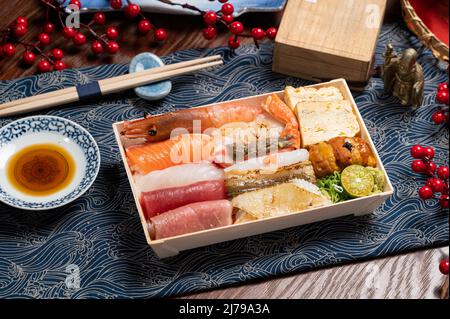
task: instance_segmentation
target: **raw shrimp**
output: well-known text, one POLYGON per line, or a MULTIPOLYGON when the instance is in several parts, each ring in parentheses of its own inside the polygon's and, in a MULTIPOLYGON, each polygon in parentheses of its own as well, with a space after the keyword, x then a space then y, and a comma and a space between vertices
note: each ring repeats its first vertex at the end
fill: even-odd
POLYGON ((294 148, 300 148, 300 136, 298 123, 294 114, 284 102, 276 95, 272 94, 262 106, 258 105, 219 104, 206 107, 187 109, 160 115, 147 117, 143 119, 131 121, 124 121, 121 133, 122 136, 130 139, 143 138, 150 142, 158 142, 170 138, 172 132, 176 129, 184 129, 184 133, 201 133, 205 130, 211 128, 219 128, 227 123, 240 122, 251 122, 256 120, 258 116, 266 112, 272 117, 283 124, 284 128, 281 134, 281 138, 290 139, 294 148), (200 131, 196 131, 198 124, 200 131))
POLYGON ((149 142, 156 142, 168 139, 171 135, 172 131, 178 128, 182 128, 193 134, 195 121, 200 121, 201 126, 201 130, 212 128, 217 128, 227 123, 234 122, 250 122, 254 120, 258 114, 265 112, 259 105, 251 106, 227 105, 215 105, 209 107, 186 109, 157 116, 151 116, 143 119, 132 121, 125 121, 121 133, 125 138, 144 138, 149 142))
POLYGON ((300 148, 300 136, 299 125, 297 119, 295 115, 292 111, 276 94, 271 94, 265 101, 262 106, 265 111, 271 115, 277 120, 286 125, 283 131, 280 136, 282 138, 287 138, 291 140, 294 148, 300 148))

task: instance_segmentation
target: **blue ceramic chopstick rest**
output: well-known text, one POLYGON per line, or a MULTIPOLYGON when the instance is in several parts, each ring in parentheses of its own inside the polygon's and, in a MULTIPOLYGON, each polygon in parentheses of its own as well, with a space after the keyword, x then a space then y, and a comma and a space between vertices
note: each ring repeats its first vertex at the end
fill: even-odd
MULTIPOLYGON (((161 99, 168 95, 171 91, 172 85, 171 81, 168 80, 164 81, 139 87, 135 88, 134 90, 137 95, 143 99, 152 101, 161 99)), ((132 73, 143 71, 152 68, 162 66, 164 65, 163 61, 157 56, 151 53, 145 52, 135 56, 131 61, 129 67, 129 72, 132 73)))

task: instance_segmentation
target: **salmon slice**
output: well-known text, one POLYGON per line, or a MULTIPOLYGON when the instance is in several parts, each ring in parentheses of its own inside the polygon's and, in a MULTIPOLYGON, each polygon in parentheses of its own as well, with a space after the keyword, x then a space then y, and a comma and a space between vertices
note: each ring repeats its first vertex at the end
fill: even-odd
POLYGON ((182 134, 171 139, 155 143, 147 143, 140 145, 134 145, 127 148, 126 153, 129 165, 133 172, 137 172, 144 175, 155 170, 161 170, 176 165, 188 163, 212 162, 214 155, 214 144, 213 140, 210 136, 203 134, 182 134))

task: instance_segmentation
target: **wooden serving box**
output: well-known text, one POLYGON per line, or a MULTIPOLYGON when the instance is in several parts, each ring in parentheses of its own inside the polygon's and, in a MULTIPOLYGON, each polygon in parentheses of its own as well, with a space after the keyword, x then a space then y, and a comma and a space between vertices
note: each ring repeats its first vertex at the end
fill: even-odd
MULTIPOLYGON (((384 191, 370 196, 350 200, 328 206, 310 209, 291 214, 252 221, 245 223, 216 228, 158 240, 152 240, 149 234, 145 217, 139 201, 139 194, 126 158, 125 151, 121 141, 120 132, 123 122, 114 123, 113 128, 131 187, 147 241, 158 257, 163 258, 175 255, 184 250, 263 233, 342 216, 351 215, 362 215, 370 213, 385 201, 393 192, 393 188, 356 105, 345 80, 339 79, 328 82, 309 86, 316 88, 328 86, 333 86, 339 89, 345 99, 350 101, 361 128, 361 136, 370 146, 377 160, 377 167, 383 171, 386 179, 386 186, 384 191)), ((216 103, 226 105, 239 103, 243 105, 260 105, 270 93, 228 101, 216 103)), ((283 90, 275 93, 283 98, 283 90)), ((209 107, 205 105, 199 107, 209 107)))
POLYGON ((288 0, 275 41, 273 59, 273 71, 320 82, 325 79, 342 78, 354 82, 363 82, 368 81, 377 39, 384 15, 387 0, 288 0))

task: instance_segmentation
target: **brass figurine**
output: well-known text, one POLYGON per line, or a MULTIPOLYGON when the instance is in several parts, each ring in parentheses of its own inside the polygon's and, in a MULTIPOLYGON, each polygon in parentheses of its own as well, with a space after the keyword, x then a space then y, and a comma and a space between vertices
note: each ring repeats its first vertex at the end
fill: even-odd
POLYGON ((382 77, 384 84, 385 91, 391 93, 396 97, 400 99, 402 105, 411 105, 415 107, 421 106, 423 100, 424 78, 422 67, 420 65, 417 61, 417 52, 411 48, 406 49, 398 56, 391 43, 389 43, 384 54, 384 63, 382 77))

